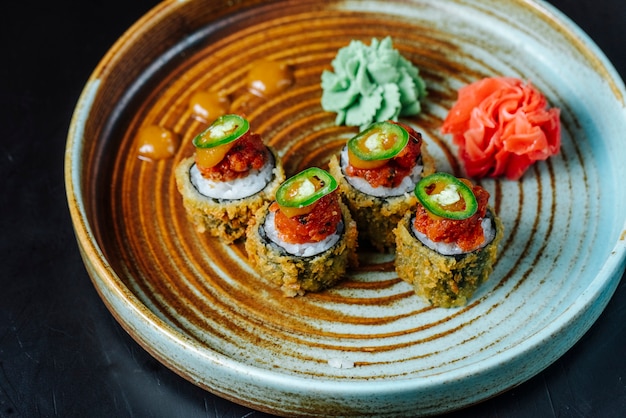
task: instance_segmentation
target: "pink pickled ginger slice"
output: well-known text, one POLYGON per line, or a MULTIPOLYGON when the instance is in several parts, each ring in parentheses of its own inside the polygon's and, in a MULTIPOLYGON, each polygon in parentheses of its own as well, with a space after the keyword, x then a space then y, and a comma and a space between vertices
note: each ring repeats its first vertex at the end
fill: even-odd
POLYGON ((512 180, 519 179, 535 161, 544 160, 559 153, 561 140, 560 123, 560 110, 556 108, 549 108, 545 97, 529 83, 525 84, 519 79, 508 77, 494 77, 483 79, 459 89, 457 101, 450 110, 441 128, 443 134, 453 134, 453 141, 459 148, 459 155, 469 176, 476 177, 493 177, 504 176, 512 180))

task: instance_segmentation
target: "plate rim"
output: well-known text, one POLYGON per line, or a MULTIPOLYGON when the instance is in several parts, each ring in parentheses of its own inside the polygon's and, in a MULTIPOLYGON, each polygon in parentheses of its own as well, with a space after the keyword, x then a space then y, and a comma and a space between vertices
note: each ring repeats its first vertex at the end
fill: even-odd
MULTIPOLYGON (((162 331, 171 342, 195 351, 196 355, 214 363, 224 365, 235 374, 244 373, 250 378, 255 377, 297 386, 322 393, 341 392, 358 395, 384 392, 396 394, 400 391, 413 392, 427 386, 449 382, 451 372, 457 380, 464 377, 459 372, 464 369, 466 376, 472 374, 466 367, 487 365, 489 370, 498 368, 526 353, 542 347, 546 340, 574 324, 581 311, 593 313, 587 325, 578 329, 570 344, 563 348, 558 356, 516 384, 523 382, 548 366, 567 351, 591 326, 604 309, 617 287, 626 265, 626 214, 621 233, 593 279, 581 292, 567 309, 557 316, 561 320, 548 323, 523 342, 500 353, 496 360, 483 359, 462 368, 421 379, 414 378, 361 381, 342 380, 289 375, 238 361, 209 347, 201 345, 185 334, 175 329, 160 318, 139 300, 110 265, 98 244, 84 202, 82 172, 82 155, 85 125, 100 87, 101 76, 106 70, 106 63, 116 56, 127 38, 140 35, 150 28, 149 22, 158 22, 170 9, 183 6, 174 1, 167 1, 152 9, 128 29, 118 40, 102 59, 89 78, 78 100, 70 125, 66 147, 64 166, 66 194, 73 226, 82 257, 94 286, 112 314, 128 333, 145 349, 167 366, 172 368, 163 356, 143 338, 132 332, 127 318, 115 309, 115 295, 129 302, 127 315, 134 313, 153 328, 162 331)), ((617 100, 625 111, 624 99, 626 92, 623 82, 614 67, 596 44, 569 18, 553 6, 539 0, 522 2, 533 7, 564 29, 596 58, 608 75, 617 100)), ((224 394, 219 394, 237 402, 241 401, 224 394)), ((177 373, 181 374, 180 370, 172 369, 177 373)), ((202 386, 202 382, 193 382, 202 386)))

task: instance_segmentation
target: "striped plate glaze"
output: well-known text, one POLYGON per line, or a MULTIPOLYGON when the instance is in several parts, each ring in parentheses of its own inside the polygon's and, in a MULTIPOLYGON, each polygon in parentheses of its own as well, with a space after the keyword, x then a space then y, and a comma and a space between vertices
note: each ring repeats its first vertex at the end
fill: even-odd
POLYGON ((580 29, 549 5, 532 1, 415 0, 379 1, 256 1, 214 2, 190 0, 162 2, 124 34, 98 65, 85 88, 73 117, 66 153, 66 179, 69 204, 81 252, 95 287, 116 319, 149 352, 173 370, 205 389, 253 408, 287 416, 413 416, 445 412, 476 403, 529 379, 557 359, 581 337, 602 311, 614 291, 625 265, 626 168, 623 135, 626 129, 624 85, 607 59, 580 29), (340 48, 356 38, 365 42, 391 35, 395 47, 420 69, 429 90, 422 115, 406 121, 422 132, 440 170, 463 174, 449 139, 438 131, 459 87, 485 76, 509 75, 532 81, 562 113, 563 143, 561 154, 530 169, 520 181, 483 180, 507 230, 493 275, 464 309, 434 309, 421 302, 393 271, 393 258, 360 251, 362 266, 332 290, 291 300, 253 271, 242 245, 226 246, 195 231, 187 220, 172 176, 176 162, 191 154, 190 139, 204 127, 188 111, 189 96, 200 89, 227 89, 237 110, 246 109, 252 128, 279 150, 289 175, 309 165, 324 165, 355 130, 334 125, 334 115, 321 111, 320 75, 340 48), (286 63, 294 70, 295 83, 280 95, 262 100, 247 94, 244 81, 251 62, 261 56, 286 63), (153 164, 137 158, 135 136, 144 124, 157 124, 179 134, 183 144, 174 157, 153 164))

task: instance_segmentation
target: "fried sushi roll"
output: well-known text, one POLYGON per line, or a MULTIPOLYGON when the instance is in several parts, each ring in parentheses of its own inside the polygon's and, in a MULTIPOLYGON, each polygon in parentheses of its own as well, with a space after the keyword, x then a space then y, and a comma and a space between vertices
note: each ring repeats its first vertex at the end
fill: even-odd
POLYGON ((331 157, 329 168, 330 172, 338 181, 341 192, 354 217, 359 229, 359 237, 368 242, 380 252, 391 252, 395 247, 395 238, 393 230, 404 215, 415 203, 413 192, 416 183, 424 175, 434 172, 434 160, 427 152, 420 133, 408 126, 395 122, 389 121, 374 124, 348 141, 345 147, 341 150, 340 155, 331 157))
POLYGON ((498 245, 503 235, 503 225, 492 209, 488 207, 489 194, 485 189, 470 182, 445 173, 436 173, 422 179, 415 188, 415 194, 418 200, 415 210, 408 212, 395 229, 396 241, 396 252, 395 267, 400 278, 413 285, 416 294, 437 307, 456 307, 465 305, 477 289, 490 275, 497 257, 498 245))
POLYGON ((206 231, 229 244, 244 236, 247 227, 256 210, 265 203, 274 199, 275 193, 284 178, 282 165, 275 151, 264 144, 260 135, 249 131, 249 122, 239 115, 224 115, 215 120, 208 128, 193 139, 195 150, 194 156, 182 160, 176 168, 175 173, 177 187, 182 196, 188 219, 193 223, 197 231, 202 233, 206 231))
POLYGON ((358 265, 356 250, 357 244, 357 229, 348 209, 342 202, 338 194, 336 180, 328 173, 320 168, 312 167, 291 178, 281 185, 276 194, 276 201, 263 207, 256 212, 255 219, 248 229, 245 246, 249 259, 263 277, 280 286, 285 296, 292 297, 329 288, 338 282, 345 274, 348 268, 358 265))

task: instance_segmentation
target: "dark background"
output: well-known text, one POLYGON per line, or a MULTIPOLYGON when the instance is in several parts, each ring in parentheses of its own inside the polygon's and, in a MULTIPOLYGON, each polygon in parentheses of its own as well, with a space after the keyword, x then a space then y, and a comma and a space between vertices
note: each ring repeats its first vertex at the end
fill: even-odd
MULTIPOLYGON (((156 361, 128 336, 107 310, 92 285, 79 255, 66 203, 63 175, 64 148, 71 114, 84 84, 104 53, 130 25, 157 3, 153 0, 60 0, 47 2, 21 1, 4 2, 0 11, 0 369, 0 417, 267 417, 268 415, 225 401, 187 382, 156 361)), ((626 412, 626 281, 624 277, 604 313, 586 335, 558 361, 531 380, 495 398, 450 415, 454 417, 619 417, 626 412)), ((626 2, 622 0, 552 0, 553 4, 586 31, 612 61, 623 78, 626 74, 626 2)))

